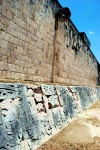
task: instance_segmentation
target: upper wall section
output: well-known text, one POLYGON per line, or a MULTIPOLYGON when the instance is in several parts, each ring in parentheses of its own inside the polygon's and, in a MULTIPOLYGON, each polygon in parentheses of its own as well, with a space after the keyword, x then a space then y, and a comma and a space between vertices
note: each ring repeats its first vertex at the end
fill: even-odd
POLYGON ((97 85, 98 69, 97 61, 91 51, 89 46, 86 42, 82 36, 85 33, 81 33, 79 37, 79 33, 74 25, 71 20, 62 22, 63 21, 58 21, 58 26, 55 31, 55 14, 63 7, 59 4, 57 0, 22 0, 24 1, 16 0, 0 0, 0 81, 11 82, 16 81, 23 82, 27 81, 42 82, 46 82, 50 83, 51 82, 69 85, 97 85))
POLYGON ((59 82, 59 81, 63 83, 69 83, 69 85, 92 85, 97 83, 98 71, 98 63, 95 57, 91 51, 90 48, 90 43, 85 33, 83 32, 79 33, 72 21, 70 20, 66 22, 58 22, 58 27, 56 31, 55 48, 55 58, 54 65, 55 63, 54 72, 54 82, 59 82))

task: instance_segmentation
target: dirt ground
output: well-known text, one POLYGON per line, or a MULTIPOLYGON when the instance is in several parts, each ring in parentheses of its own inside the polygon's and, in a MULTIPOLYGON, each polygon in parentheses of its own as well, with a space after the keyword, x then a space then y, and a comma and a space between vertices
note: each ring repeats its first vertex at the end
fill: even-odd
POLYGON ((72 122, 67 125, 67 127, 66 127, 57 134, 50 139, 50 140, 45 143, 40 147, 36 150, 100 150, 100 101, 98 101, 91 107, 87 110, 86 109, 83 113, 79 114, 77 118, 72 122))

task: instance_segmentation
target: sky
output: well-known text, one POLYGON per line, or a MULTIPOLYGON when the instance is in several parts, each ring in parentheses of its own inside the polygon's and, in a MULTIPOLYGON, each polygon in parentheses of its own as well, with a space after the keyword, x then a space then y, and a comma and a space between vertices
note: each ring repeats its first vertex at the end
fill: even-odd
POLYGON ((81 32, 85 32, 91 44, 91 50, 95 56, 99 63, 100 63, 100 0, 58 0, 63 7, 68 7, 70 9, 71 13, 71 19, 74 24, 80 33, 81 32))

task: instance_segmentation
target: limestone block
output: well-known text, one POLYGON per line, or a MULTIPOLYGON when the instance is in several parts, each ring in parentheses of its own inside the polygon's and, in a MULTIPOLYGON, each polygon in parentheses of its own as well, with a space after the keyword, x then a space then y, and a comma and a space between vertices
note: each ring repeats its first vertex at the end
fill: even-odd
POLYGON ((22 131, 23 129, 22 133, 22 137, 21 141, 28 139, 29 139, 29 136, 27 130, 26 131, 24 127, 22 127, 22 131))
POLYGON ((39 143, 40 135, 41 132, 40 131, 40 126, 37 122, 37 124, 34 124, 33 129, 34 127, 33 131, 29 131, 28 134, 33 141, 33 142, 38 141, 39 143))
POLYGON ((30 97, 34 96, 34 93, 32 89, 28 89, 27 96, 30 97))
POLYGON ((11 124, 13 122, 6 122, 5 125, 6 130, 8 135, 12 135, 11 124))
POLYGON ((36 103, 43 102, 42 96, 43 95, 39 93, 35 93, 34 98, 36 102, 36 103))
POLYGON ((16 90, 17 86, 17 84, 10 83, 6 83, 6 89, 12 90, 16 90))
POLYGON ((27 101, 32 115, 37 114, 37 108, 35 102, 34 97, 27 97, 27 101))
POLYGON ((5 48, 3 49, 7 49, 7 41, 3 40, 1 40, 0 43, 0 47, 5 48))
POLYGON ((11 112, 7 111, 7 109, 2 109, 2 118, 5 123, 11 121, 12 121, 16 118, 15 117, 11 112))
POLYGON ((59 99, 60 106, 63 106, 63 97, 64 99, 63 95, 67 95, 68 94, 68 90, 67 87, 63 86, 58 86, 56 90, 57 90, 57 92, 59 99))
POLYGON ((73 114, 73 106, 72 102, 74 101, 72 97, 70 95, 66 94, 62 94, 61 96, 62 98, 63 106, 62 104, 64 111, 64 113, 67 119, 68 118, 70 114, 70 118, 73 114))
POLYGON ((14 98, 13 103, 13 104, 16 108, 20 103, 19 100, 21 99, 17 98, 14 98))
POLYGON ((0 88, 5 88, 5 83, 0 83, 0 88))
POLYGON ((40 112, 45 111, 44 107, 42 103, 39 103, 35 106, 37 106, 37 111, 40 112))
POLYGON ((22 141, 21 143, 21 147, 20 150, 30 150, 31 148, 27 141, 26 139, 26 141, 22 141))
POLYGON ((0 99, 2 100, 7 98, 6 94, 6 90, 4 89, 0 89, 0 99))
POLYGON ((56 86, 57 94, 60 95, 62 94, 60 93, 64 94, 68 92, 67 87, 63 86, 58 86, 57 88, 56 86))
POLYGON ((15 135, 15 137, 18 143, 21 141, 22 135, 22 128, 20 120, 16 119, 15 120, 8 122, 5 123, 7 134, 8 135, 9 135, 11 139, 13 135, 14 137, 15 135), (12 135, 12 136, 11 137, 11 135, 12 135))
POLYGON ((78 87, 77 90, 78 91, 81 103, 83 109, 87 109, 86 108, 88 104, 86 103, 88 103, 86 93, 86 87, 78 87))
POLYGON ((42 134, 43 134, 41 138, 43 139, 45 136, 49 136, 52 135, 52 127, 50 123, 50 121, 49 121, 47 116, 45 116, 40 120, 41 126, 41 130, 42 134))
POLYGON ((52 95, 56 94, 56 92, 53 85, 48 85, 42 84, 41 86, 42 90, 45 95, 52 95))
POLYGON ((25 98, 23 99, 22 99, 21 103, 21 107, 23 114, 20 115, 22 115, 20 119, 22 124, 23 130, 28 130, 29 127, 32 126, 33 115, 34 117, 35 113, 34 116, 31 112, 31 110, 25 98))
POLYGON ((51 108, 49 109, 56 107, 58 107, 59 106, 58 97, 57 95, 53 95, 48 98, 48 103, 52 104, 51 105, 51 108))
POLYGON ((21 84, 17 84, 17 87, 18 97, 21 97, 26 96, 27 92, 27 88, 26 85, 21 84))
POLYGON ((65 117, 66 119, 63 108, 61 107, 59 107, 59 111, 60 119, 63 125, 64 124, 66 120, 65 117))
POLYGON ((48 100, 47 96, 43 95, 43 100, 46 111, 47 113, 49 108, 48 105, 48 100))
POLYGON ((17 91, 15 90, 16 91, 12 90, 6 90, 7 99, 8 98, 17 98, 17 91))
POLYGON ((0 108, 3 109, 8 110, 12 108, 12 99, 6 99, 0 103, 0 108))
POLYGON ((6 126, 2 125, 0 127, 0 149, 3 147, 7 148, 6 147, 6 141, 7 133, 5 129, 5 127, 6 126))
POLYGON ((63 114, 63 117, 64 119, 61 119, 62 117, 58 106, 57 108, 52 109, 52 112, 53 124, 55 128, 61 128, 64 122, 63 123, 64 120, 65 119, 63 114))
POLYGON ((21 146, 19 145, 18 145, 11 147, 10 150, 20 150, 21 146))
POLYGON ((0 137, 0 149, 2 149, 2 147, 5 147, 5 140, 2 134, 0 137))
POLYGON ((9 42, 8 41, 7 48, 9 51, 14 51, 15 47, 15 45, 13 43, 9 42))
POLYGON ((69 90, 68 94, 72 97, 74 101, 71 103, 75 106, 73 107, 77 109, 77 111, 82 111, 82 108, 79 95, 77 91, 77 87, 69 87, 68 90, 69 90))

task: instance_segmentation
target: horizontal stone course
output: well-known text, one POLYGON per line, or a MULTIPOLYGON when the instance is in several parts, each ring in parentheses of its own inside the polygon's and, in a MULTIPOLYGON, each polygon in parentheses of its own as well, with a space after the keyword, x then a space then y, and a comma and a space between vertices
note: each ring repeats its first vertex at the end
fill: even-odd
POLYGON ((41 81, 42 83, 47 82, 52 83, 52 79, 54 83, 59 83, 67 85, 83 85, 95 86, 97 82, 98 70, 97 61, 87 46, 82 39, 78 37, 78 30, 75 29, 71 20, 64 22, 58 22, 58 27, 55 32, 55 18, 54 12, 58 11, 61 7, 57 1, 54 3, 53 1, 49 0, 45 2, 43 1, 18 1, 3 0, 2 4, 0 6, 0 68, 0 72, 1 76, 0 80, 6 81, 8 78, 11 83, 16 81, 21 82, 26 80, 28 81, 39 82, 41 81), (74 43, 74 47, 78 44, 80 44, 80 48, 76 54, 72 48, 74 43), (74 41, 80 42, 78 43, 74 41), (75 38, 74 36, 75 33, 75 38), (53 62, 54 59, 54 64, 53 62), (4 68, 3 66, 4 63, 4 68), (53 69, 54 66, 54 71, 53 69))

